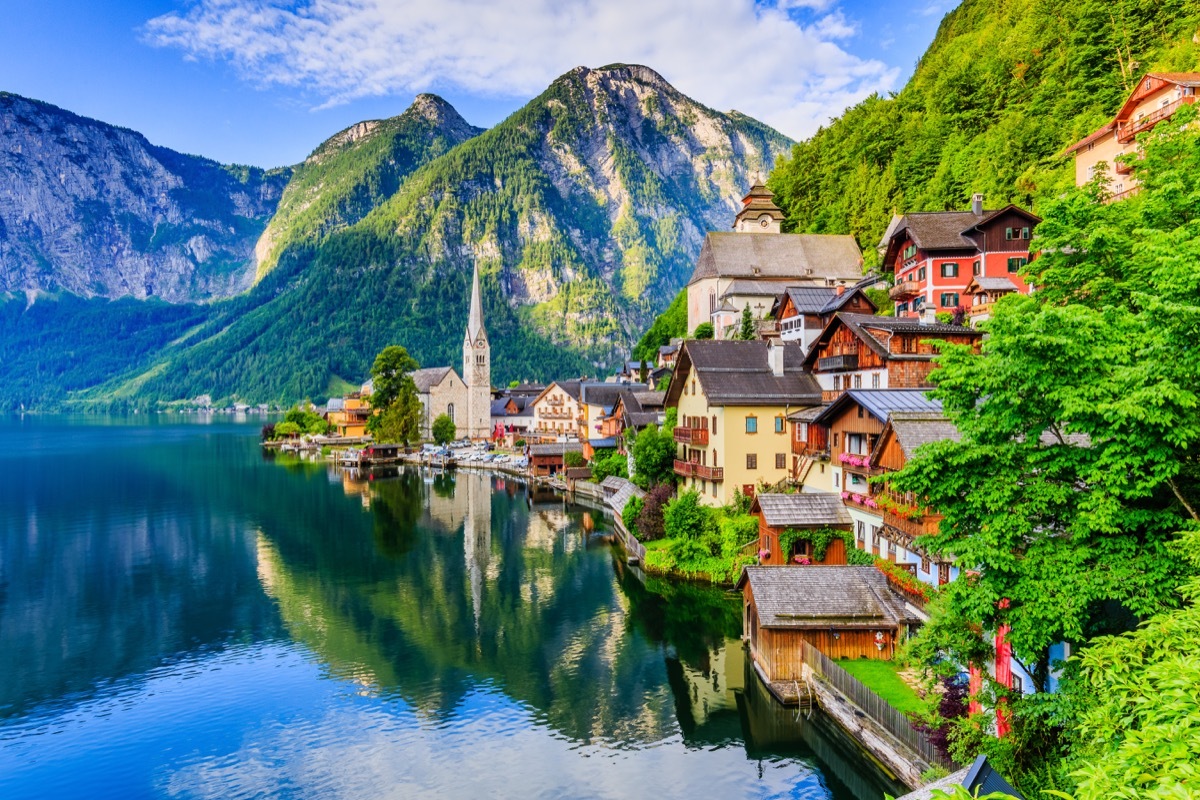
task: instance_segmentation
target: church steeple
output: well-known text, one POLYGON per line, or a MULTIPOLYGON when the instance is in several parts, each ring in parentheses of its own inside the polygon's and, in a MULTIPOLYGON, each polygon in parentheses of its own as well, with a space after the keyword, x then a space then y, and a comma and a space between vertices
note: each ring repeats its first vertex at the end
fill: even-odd
POLYGON ((474 268, 472 289, 468 324, 466 333, 468 341, 475 342, 482 338, 486 339, 486 331, 484 326, 479 284, 478 265, 476 264, 474 268))

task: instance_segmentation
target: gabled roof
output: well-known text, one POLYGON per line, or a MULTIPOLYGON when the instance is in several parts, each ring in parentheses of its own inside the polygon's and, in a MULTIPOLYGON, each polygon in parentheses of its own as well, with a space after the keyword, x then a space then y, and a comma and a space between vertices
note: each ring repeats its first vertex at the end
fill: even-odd
POLYGON ((821 391, 813 376, 803 370, 803 349, 795 344, 777 344, 783 351, 783 376, 777 376, 772 372, 768 359, 768 344, 760 341, 715 340, 690 340, 685 343, 667 393, 666 403, 677 403, 684 383, 690 374, 694 372, 710 405, 718 406, 729 405, 766 406, 789 405, 816 405, 820 403, 821 391))
POLYGON ((533 413, 528 408, 532 399, 525 395, 516 395, 514 396, 502 396, 493 400, 491 404, 491 416, 495 417, 506 416, 517 416, 530 415, 533 413), (517 408, 516 413, 510 414, 507 410, 507 406, 510 402, 517 408))
POLYGON ((810 628, 837 625, 847 626, 894 625, 918 621, 917 617, 905 608, 905 602, 888 588, 887 579, 873 566, 827 566, 783 567, 747 566, 743 571, 737 587, 750 583, 761 628, 810 628))
POLYGON ((980 291, 1003 292, 1014 292, 1019 291, 1018 287, 1007 277, 999 277, 975 276, 963 292, 970 294, 980 291))
POLYGON ((905 411, 927 413, 932 412, 942 413, 941 402, 928 397, 929 390, 921 389, 849 389, 827 406, 813 421, 819 424, 828 425, 845 409, 852 404, 860 405, 878 421, 885 422, 892 413, 905 411))
POLYGON ((761 511, 765 523, 771 527, 802 527, 847 526, 852 525, 852 520, 841 499, 839 494, 820 492, 780 494, 767 493, 757 495, 751 509, 751 514, 761 511))
POLYGON ((622 392, 630 390, 630 385, 626 384, 585 382, 580 385, 580 401, 588 405, 599 406, 609 412, 616 403, 622 392))
POLYGON ((980 216, 971 211, 916 212, 905 214, 895 226, 889 228, 891 236, 883 244, 890 251, 894 243, 898 245, 905 235, 909 236, 920 249, 928 251, 947 250, 963 250, 978 251, 979 244, 968 235, 971 231, 986 224, 998 216, 1007 212, 1017 212, 1035 224, 1042 219, 1013 203, 998 209, 984 210, 980 216))
POLYGON ((857 280, 862 277, 862 257, 855 238, 849 235, 710 232, 706 236, 689 285, 701 279, 718 277, 800 282, 833 279, 857 280))
POLYGON ((345 402, 343 398, 339 397, 332 397, 327 400, 326 409, 327 412, 339 412, 345 410, 345 402))
POLYGON ((815 406, 803 407, 789 413, 787 418, 792 421, 799 422, 811 422, 817 418, 825 409, 826 405, 813 405, 815 406))
POLYGON ((739 278, 731 281, 729 285, 720 296, 722 300, 736 295, 748 296, 779 297, 787 288, 779 281, 768 281, 739 278))
POLYGON ((982 332, 969 327, 935 322, 927 323, 911 317, 889 317, 838 312, 830 319, 809 350, 804 361, 810 366, 817 360, 820 347, 831 337, 838 327, 845 326, 869 347, 886 360, 930 360, 934 356, 930 354, 903 354, 890 352, 887 343, 888 334, 901 333, 916 333, 928 338, 944 338, 950 335, 976 337, 982 337, 982 332))
POLYGON ((776 315, 784 304, 785 299, 789 300, 798 314, 824 315, 836 312, 858 294, 873 310, 878 308, 859 287, 846 288, 839 294, 837 287, 813 286, 802 286, 800 287, 788 287, 778 299, 772 309, 772 316, 776 315))
POLYGON ((1144 87, 1145 79, 1157 79, 1173 85, 1196 87, 1200 86, 1200 73, 1163 73, 1148 73, 1141 78, 1131 91, 1115 116, 1114 121, 1126 120, 1132 110, 1143 98, 1160 90, 1163 86, 1158 86, 1148 91, 1144 87))
POLYGON ((416 386, 418 393, 428 393, 432 387, 439 385, 453 371, 451 367, 433 367, 429 368, 419 369, 412 372, 411 376, 416 386))
POLYGON ((613 493, 606 499, 609 505, 617 515, 622 515, 626 505, 633 497, 644 498, 647 493, 626 479, 609 476, 602 484, 608 490, 610 486, 610 480, 616 482, 613 493))
POLYGON ((889 417, 888 426, 879 438, 876 447, 876 452, 871 455, 872 463, 878 463, 881 449, 890 429, 891 435, 895 437, 906 460, 912 458, 917 448, 928 443, 947 440, 961 441, 961 434, 953 422, 940 411, 892 411, 889 417))
POLYGON ((1086 146, 1104 138, 1115 130, 1116 126, 1116 121, 1110 121, 1095 131, 1079 141, 1063 150, 1060 155, 1069 155, 1081 149, 1086 146))
POLYGON ((581 381, 575 380, 571 381, 554 381, 544 387, 538 395, 529 402, 536 404, 556 389, 561 391, 568 396, 577 401, 580 401, 581 381))

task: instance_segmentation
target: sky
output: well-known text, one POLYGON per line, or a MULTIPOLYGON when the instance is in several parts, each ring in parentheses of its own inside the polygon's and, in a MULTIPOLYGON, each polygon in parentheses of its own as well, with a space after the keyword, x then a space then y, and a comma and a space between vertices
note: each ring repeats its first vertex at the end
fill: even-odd
POLYGON ((269 167, 298 163, 327 137, 358 121, 399 115, 421 91, 441 94, 472 124, 489 128, 541 92, 556 77, 579 65, 595 67, 617 62, 646 64, 692 98, 721 111, 737 109, 799 140, 873 92, 900 90, 953 0, 405 0, 0 0, 0 90, 43 100, 82 115, 139 131, 156 144, 226 162, 269 167))

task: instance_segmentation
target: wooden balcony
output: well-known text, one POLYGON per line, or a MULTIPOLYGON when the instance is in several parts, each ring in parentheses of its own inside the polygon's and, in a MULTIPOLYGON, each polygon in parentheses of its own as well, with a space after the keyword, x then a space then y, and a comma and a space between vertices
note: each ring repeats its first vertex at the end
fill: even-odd
POLYGON ((903 301, 909 299, 922 293, 922 288, 920 282, 908 280, 899 282, 889 289, 889 298, 895 301, 903 301))
POLYGON ((1115 193, 1107 198, 1105 201, 1107 203, 1118 202, 1134 195, 1141 191, 1141 186, 1139 185, 1123 191, 1115 193))
POLYGON ((819 358, 817 363, 818 369, 823 371, 854 370, 858 368, 858 353, 836 355, 819 358))
POLYGON ((1191 104, 1195 102, 1195 95, 1183 97, 1141 118, 1118 125, 1117 132, 1117 140, 1124 144, 1131 141, 1140 133, 1147 131, 1152 128, 1159 122, 1171 116, 1184 104, 1191 104))
POLYGON ((694 477, 716 482, 723 481, 723 468, 715 467, 711 467, 692 462, 676 459, 674 462, 674 470, 675 474, 685 477, 694 477))
POLYGON ((942 515, 928 514, 915 520, 897 514, 889 510, 883 510, 883 520, 885 525, 890 525, 905 534, 914 538, 922 536, 937 536, 942 515))
POLYGON ((829 459, 829 450, 828 445, 821 446, 808 442, 798 442, 793 439, 791 443, 791 452, 795 455, 797 455, 820 459, 829 459))
POLYGON ((832 390, 822 390, 822 404, 826 404, 831 403, 839 398, 845 391, 845 389, 836 389, 832 390))
POLYGON ((564 410, 543 410, 539 416, 541 419, 564 420, 569 420, 574 419, 574 415, 570 411, 564 410))
POLYGON ((968 317, 977 317, 991 314, 995 301, 993 298, 983 302, 975 303, 968 307, 968 317))
POLYGON ((673 434, 674 441, 681 444, 689 445, 706 446, 709 441, 709 432, 707 429, 676 427, 673 434))

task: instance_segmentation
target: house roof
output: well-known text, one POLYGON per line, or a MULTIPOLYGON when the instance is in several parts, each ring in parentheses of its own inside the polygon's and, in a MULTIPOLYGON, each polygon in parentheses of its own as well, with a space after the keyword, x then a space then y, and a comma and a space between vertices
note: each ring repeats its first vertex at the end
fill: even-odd
POLYGON ((326 408, 327 412, 341 411, 345 410, 345 402, 343 398, 339 397, 332 397, 327 401, 326 408))
MULTIPOLYGON (((610 507, 619 515, 623 514, 625 507, 630 500, 634 497, 645 498, 646 492, 627 480, 620 478, 614 478, 621 483, 607 500, 610 507)), ((606 485, 610 479, 606 478, 604 485, 606 485)))
POLYGON ((532 411, 528 407, 532 398, 525 395, 516 395, 514 396, 502 396, 493 400, 491 404, 491 416, 496 417, 507 416, 511 417, 532 415, 532 411), (515 414, 510 414, 507 410, 507 405, 511 402, 516 406, 517 410, 515 414))
POLYGON ((418 393, 428 393, 431 388, 438 385, 453 371, 451 367, 433 367, 415 370, 410 374, 416 386, 418 393))
POLYGON ((997 772, 989 764, 985 755, 979 755, 972 764, 896 799, 897 800, 932 800, 934 790, 947 790, 959 785, 965 788, 972 797, 981 797, 996 793, 1001 793, 1020 800, 1024 800, 1023 796, 1014 788, 997 772))
POLYGON ((852 404, 857 403, 880 422, 886 422, 891 413, 899 411, 926 412, 942 412, 941 402, 928 397, 928 390, 920 389, 851 389, 846 391, 826 407, 813 421, 822 424, 829 424, 843 409, 852 404))
MULTIPOLYGON (((835 312, 843 306, 856 294, 861 294, 874 309, 876 305, 857 287, 843 289, 842 294, 838 293, 837 287, 813 286, 804 286, 800 287, 788 287, 783 295, 777 301, 781 306, 786 296, 799 314, 823 315, 835 312)), ((772 309, 773 313, 777 312, 779 305, 772 309)))
POLYGON ((786 289, 785 285, 778 281, 757 280, 742 278, 731 280, 729 285, 721 295, 722 300, 736 295, 749 296, 779 297, 786 289))
POLYGON ((668 345, 660 346, 658 350, 660 355, 669 355, 675 353, 680 349, 680 345, 676 344, 670 344, 668 345))
POLYGON ((825 405, 816 405, 805 407, 795 410, 788 414, 788 419, 797 422, 811 422, 817 418, 825 408, 825 405))
POLYGON ((610 411, 616 403, 622 392, 630 390, 630 384, 604 383, 597 383, 588 382, 580 384, 580 401, 588 405, 604 407, 605 411, 610 411))
POLYGON ((579 442, 558 442, 554 443, 529 445, 530 455, 535 456, 545 456, 562 455, 568 452, 582 452, 582 444, 579 442))
POLYGON ((1116 126, 1115 121, 1110 121, 1094 132, 1062 151, 1061 155, 1066 155, 1071 154, 1082 148, 1103 138, 1115 130, 1116 126))
POLYGON ((761 341, 718 340, 691 340, 685 343, 680 360, 667 392, 667 402, 677 402, 687 375, 694 371, 710 405, 815 405, 820 403, 821 391, 812 375, 803 370, 803 348, 794 344, 777 344, 783 351, 784 374, 776 377, 768 362, 768 343, 761 341))
POLYGON ((801 282, 828 278, 854 280, 862 278, 862 257, 855 238, 849 235, 711 232, 706 235, 690 284, 702 279, 718 277, 801 282))
POLYGON ((761 628, 802 628, 844 626, 894 625, 918 621, 914 613, 906 609, 904 600, 891 590, 884 575, 873 566, 826 566, 782 567, 746 566, 739 580, 738 588, 750 583, 761 628))
POLYGON ((933 338, 942 338, 947 335, 982 337, 982 332, 969 327, 935 322, 927 323, 911 317, 889 317, 838 312, 828 322, 806 355, 806 363, 811 366, 818 358, 821 345, 831 337, 838 327, 845 326, 875 352, 886 360, 932 360, 933 354, 900 354, 890 352, 886 340, 888 335, 896 333, 917 333, 933 338))
POLYGON ((948 440, 961 441, 961 433, 950 419, 940 412, 922 411, 892 411, 889 418, 889 423, 906 459, 911 458, 918 447, 931 442, 948 440))
POLYGON ((890 236, 884 243, 885 247, 890 247, 891 243, 900 239, 902 234, 907 233, 918 247, 924 250, 978 250, 978 243, 966 234, 973 229, 988 222, 1004 212, 1015 211, 1035 222, 1041 222, 1040 218, 1028 211, 1011 204, 999 209, 985 210, 977 216, 973 211, 916 212, 904 215, 894 227, 889 227, 890 236))
POLYGON ((629 481, 616 475, 610 475, 603 479, 599 485, 603 488, 614 492, 622 487, 622 486, 629 481))
POLYGON ((771 527, 798 527, 849 526, 853 522, 838 494, 822 492, 806 492, 791 494, 760 494, 755 498, 751 512, 761 511, 766 524, 771 527))
POLYGON ((969 294, 977 291, 1006 292, 1014 292, 1018 291, 1018 287, 1009 279, 1004 277, 975 276, 964 291, 969 294))

